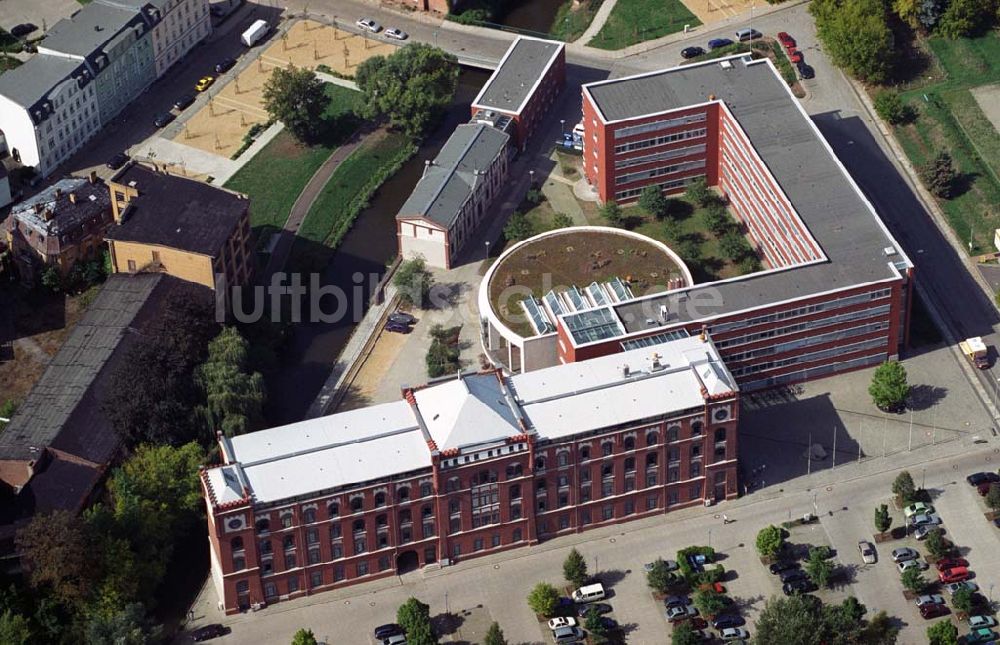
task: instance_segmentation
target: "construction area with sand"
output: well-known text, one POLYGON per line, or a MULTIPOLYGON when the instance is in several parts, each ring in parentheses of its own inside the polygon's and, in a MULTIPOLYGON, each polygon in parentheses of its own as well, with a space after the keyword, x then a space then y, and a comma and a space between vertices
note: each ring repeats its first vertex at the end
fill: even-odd
POLYGON ((265 122, 268 118, 263 106, 263 87, 274 68, 292 66, 313 69, 322 64, 342 75, 352 76, 360 63, 373 56, 391 54, 395 49, 395 45, 348 32, 311 20, 303 20, 296 22, 230 82, 218 88, 209 88, 212 96, 209 102, 186 122, 176 138, 176 142, 229 158, 240 148, 245 134, 253 124, 265 122))
POLYGON ((757 4, 751 0, 683 0, 683 4, 705 25, 720 21, 749 12, 757 4))
POLYGON ((995 84, 977 87, 970 90, 977 103, 984 114, 992 124, 995 130, 1000 134, 1000 84, 995 84))

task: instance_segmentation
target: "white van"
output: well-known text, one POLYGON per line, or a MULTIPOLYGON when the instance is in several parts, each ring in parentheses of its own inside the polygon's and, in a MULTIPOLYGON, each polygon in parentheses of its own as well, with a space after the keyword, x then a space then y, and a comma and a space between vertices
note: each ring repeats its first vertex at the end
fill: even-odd
POLYGON ((590 585, 584 586, 576 590, 572 594, 572 598, 574 602, 580 604, 593 602, 601 600, 606 597, 605 591, 601 583, 598 583, 590 585))

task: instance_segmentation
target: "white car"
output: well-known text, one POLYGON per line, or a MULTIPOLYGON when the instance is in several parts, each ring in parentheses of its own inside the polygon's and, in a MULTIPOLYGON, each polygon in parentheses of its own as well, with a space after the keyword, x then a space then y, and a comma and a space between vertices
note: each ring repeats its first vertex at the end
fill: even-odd
POLYGON ((914 568, 921 571, 928 569, 928 564, 921 560, 914 559, 910 560, 901 561, 896 565, 900 573, 905 572, 907 569, 914 568))
POLYGON ((858 546, 862 559, 865 564, 873 564, 876 562, 877 556, 876 552, 873 546, 870 542, 864 540, 858 541, 858 546))
POLYGON ((739 627, 732 627, 730 628, 723 629, 720 635, 722 640, 726 641, 742 639, 749 639, 749 632, 745 628, 739 627))
POLYGON ((908 518, 918 514, 929 514, 934 513, 934 506, 926 504, 922 502, 918 502, 905 507, 903 510, 905 517, 908 518))
POLYGON ((959 590, 965 588, 969 589, 972 592, 976 592, 979 588, 977 584, 970 581, 960 581, 962 582, 951 583, 944 586, 944 588, 951 596, 959 590))
POLYGON ((361 18, 356 21, 356 25, 360 28, 367 31, 374 33, 378 33, 383 28, 380 24, 369 18, 361 18))
POLYGON ((408 39, 408 34, 405 32, 397 28, 389 28, 383 33, 386 37, 402 41, 408 39))
POLYGON ((576 619, 572 617, 556 617, 548 620, 548 625, 551 630, 555 630, 564 627, 575 627, 577 623, 576 619))
POLYGON ((997 625, 996 619, 990 616, 980 615, 969 617, 969 625, 970 629, 987 628, 993 627, 997 625))

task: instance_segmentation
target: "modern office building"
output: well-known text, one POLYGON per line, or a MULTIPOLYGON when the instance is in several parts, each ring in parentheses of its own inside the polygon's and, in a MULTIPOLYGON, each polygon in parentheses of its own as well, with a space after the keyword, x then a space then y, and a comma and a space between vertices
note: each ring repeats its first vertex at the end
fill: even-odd
POLYGON ((212 576, 222 609, 229 613, 429 566, 444 566, 467 558, 533 544, 557 536, 735 497, 739 391, 709 337, 685 338, 616 355, 510 376, 498 370, 461 375, 403 391, 401 400, 230 438, 219 437, 223 464, 201 471, 208 513, 212 576))

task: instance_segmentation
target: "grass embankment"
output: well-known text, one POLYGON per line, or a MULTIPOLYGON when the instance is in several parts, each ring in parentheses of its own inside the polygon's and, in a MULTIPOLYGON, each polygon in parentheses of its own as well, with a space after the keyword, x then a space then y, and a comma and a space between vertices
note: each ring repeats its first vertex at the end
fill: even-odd
POLYGON ((956 170, 961 173, 955 197, 938 201, 951 227, 966 245, 972 240, 972 254, 978 254, 992 251, 993 231, 1000 226, 1000 136, 970 91, 978 87, 1000 83, 1000 36, 992 32, 982 37, 951 40, 933 38, 927 43, 943 73, 902 93, 903 100, 916 109, 918 116, 912 123, 894 127, 895 134, 910 161, 918 168, 932 158, 942 149, 951 153, 956 170))
POLYGON ((579 3, 575 0, 567 0, 559 8, 554 18, 550 31, 553 38, 566 42, 572 42, 580 38, 592 22, 603 0, 583 0, 579 3))
POLYGON ((596 36, 587 43, 590 46, 610 50, 616 50, 681 31, 686 24, 694 27, 703 24, 680 0, 619 0, 596 36))

